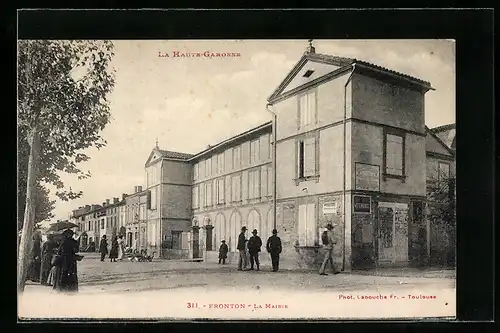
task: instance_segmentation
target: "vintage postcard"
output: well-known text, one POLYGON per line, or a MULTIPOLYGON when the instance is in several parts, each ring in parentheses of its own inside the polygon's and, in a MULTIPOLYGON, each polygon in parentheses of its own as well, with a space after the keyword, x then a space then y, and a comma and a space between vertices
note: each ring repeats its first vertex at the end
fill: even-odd
POLYGON ((164 320, 207 319, 241 320, 248 319, 454 319, 456 315, 455 244, 455 41, 449 40, 18 40, 18 113, 19 289, 18 315, 20 319, 159 319, 164 320))

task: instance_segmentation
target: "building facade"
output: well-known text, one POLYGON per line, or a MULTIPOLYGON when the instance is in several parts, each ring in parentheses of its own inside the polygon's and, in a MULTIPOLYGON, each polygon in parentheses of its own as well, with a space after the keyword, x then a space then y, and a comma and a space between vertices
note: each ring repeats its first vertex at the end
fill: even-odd
POLYGON ((424 261, 455 245, 448 231, 446 242, 439 224, 428 219, 429 185, 436 179, 455 179, 455 137, 454 124, 432 129, 425 127, 425 94, 433 89, 429 83, 413 77, 358 60, 319 54, 311 46, 269 98, 268 110, 275 114, 275 124, 269 122, 221 142, 195 155, 162 150, 156 144, 145 164, 146 182, 144 190, 138 185, 132 194, 122 198, 121 210, 97 208, 81 215, 90 237, 97 238, 108 231, 97 227, 102 225, 100 212, 104 211, 110 219, 112 228, 116 228, 114 217, 126 228, 127 245, 167 258, 201 257, 209 261, 216 260, 221 241, 225 240, 229 248, 229 262, 236 257, 237 238, 242 226, 257 230, 264 242, 275 226, 283 243, 282 259, 289 259, 302 267, 316 267, 322 257, 320 235, 327 223, 334 223, 336 242, 334 257, 338 266, 345 270, 387 266, 405 266, 424 261), (276 223, 274 214, 273 195, 276 186, 276 223), (276 156, 276 171, 272 165, 273 148, 276 156))

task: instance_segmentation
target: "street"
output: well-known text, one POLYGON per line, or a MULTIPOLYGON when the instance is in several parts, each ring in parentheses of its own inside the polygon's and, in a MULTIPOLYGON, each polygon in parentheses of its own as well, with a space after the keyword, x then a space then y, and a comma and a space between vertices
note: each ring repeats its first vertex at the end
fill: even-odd
POLYGON ((410 272, 396 276, 390 276, 344 273, 338 275, 320 276, 316 272, 282 270, 277 273, 270 272, 270 267, 262 266, 260 271, 236 271, 235 265, 223 266, 209 263, 156 260, 152 262, 108 262, 100 262, 96 254, 88 254, 79 264, 79 294, 70 296, 57 294, 49 287, 29 284, 20 300, 19 315, 23 317, 48 318, 54 317, 91 318, 224 318, 290 318, 303 317, 342 318, 401 317, 455 316, 455 280, 449 271, 418 273, 410 272), (70 307, 59 300, 69 297, 70 307), (240 308, 244 305, 250 311, 245 312, 240 308))

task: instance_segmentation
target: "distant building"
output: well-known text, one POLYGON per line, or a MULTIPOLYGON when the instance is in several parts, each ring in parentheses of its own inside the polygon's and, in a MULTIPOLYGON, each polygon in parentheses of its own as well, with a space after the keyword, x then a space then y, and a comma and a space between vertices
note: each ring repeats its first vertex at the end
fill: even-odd
POLYGON ((125 238, 125 243, 126 245, 138 250, 142 249, 146 247, 147 233, 146 226, 147 218, 146 211, 148 203, 148 192, 142 189, 142 186, 135 186, 133 193, 125 197, 125 207, 124 216, 125 218, 124 225, 126 233, 125 238))

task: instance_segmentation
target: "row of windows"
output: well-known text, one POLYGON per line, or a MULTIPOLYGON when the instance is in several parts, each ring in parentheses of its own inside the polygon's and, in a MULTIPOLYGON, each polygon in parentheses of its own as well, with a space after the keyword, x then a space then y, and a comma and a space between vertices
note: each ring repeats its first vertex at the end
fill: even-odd
POLYGON ((253 165, 261 161, 271 159, 272 146, 271 135, 268 134, 264 137, 258 138, 249 142, 249 147, 248 156, 242 156, 242 146, 240 145, 229 149, 222 153, 213 156, 205 160, 199 162, 194 165, 194 180, 201 180, 212 176, 219 175, 232 170, 238 170, 244 165, 253 165), (261 147, 261 140, 269 144, 266 156, 262 156, 261 147))
MULTIPOLYGON (((215 204, 223 204, 231 202, 240 202, 242 199, 242 187, 241 185, 242 177, 241 173, 227 177, 221 178, 194 186, 192 193, 193 197, 192 200, 193 208, 206 207, 212 206, 215 204), (226 197, 227 193, 231 197, 226 197)), ((248 172, 247 199, 258 199, 265 196, 272 196, 273 187, 272 172, 272 168, 267 166, 262 167, 248 172)))

